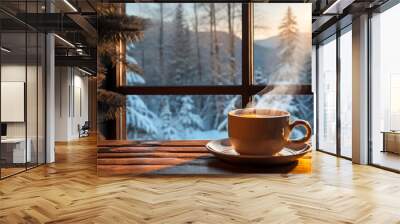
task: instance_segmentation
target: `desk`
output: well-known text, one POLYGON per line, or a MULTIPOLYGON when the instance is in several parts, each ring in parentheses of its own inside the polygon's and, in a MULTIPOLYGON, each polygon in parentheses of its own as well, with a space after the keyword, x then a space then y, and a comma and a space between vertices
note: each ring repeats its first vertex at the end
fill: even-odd
POLYGON ((7 138, 5 139, 1 139, 1 145, 2 155, 3 159, 5 159, 7 163, 22 163, 31 162, 31 146, 32 142, 30 138, 28 138, 26 142, 28 143, 26 149, 27 149, 25 153, 25 138, 7 138))
POLYGON ((398 131, 384 131, 383 134, 383 148, 382 152, 390 152, 400 154, 400 132, 398 131))

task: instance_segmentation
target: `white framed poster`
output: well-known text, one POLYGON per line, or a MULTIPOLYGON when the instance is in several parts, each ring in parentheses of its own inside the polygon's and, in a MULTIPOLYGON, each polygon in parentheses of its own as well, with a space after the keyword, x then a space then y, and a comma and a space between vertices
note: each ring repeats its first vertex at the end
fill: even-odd
POLYGON ((24 122, 24 116, 25 86, 25 82, 1 82, 1 122, 24 122))

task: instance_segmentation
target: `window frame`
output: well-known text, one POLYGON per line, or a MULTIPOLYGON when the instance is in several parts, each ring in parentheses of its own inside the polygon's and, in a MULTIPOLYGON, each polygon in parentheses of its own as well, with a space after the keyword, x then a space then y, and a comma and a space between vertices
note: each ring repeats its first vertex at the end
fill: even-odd
MULTIPOLYGON (((281 95, 313 95, 312 88, 312 83, 308 84, 271 85, 259 85, 255 83, 254 78, 253 48, 254 44, 253 34, 254 30, 253 26, 254 16, 253 18, 254 4, 258 1, 228 1, 224 0, 220 1, 213 1, 207 0, 201 1, 194 1, 187 0, 183 1, 161 1, 165 3, 242 3, 242 83, 238 85, 227 85, 175 86, 125 86, 125 69, 123 64, 117 65, 116 71, 117 81, 117 86, 115 91, 124 95, 240 95, 242 100, 241 105, 245 108, 252 99, 253 95, 262 92, 266 93, 278 86, 285 86, 286 92, 274 93, 281 95)), ((125 111, 121 111, 121 119, 116 119, 117 125, 117 139, 126 139, 126 115, 125 111)), ((120 54, 125 55, 126 48, 126 44, 120 43, 118 47, 120 54)), ((154 0, 139 2, 141 4, 161 2, 154 0)), ((298 2, 282 2, 285 3, 300 3, 298 2)), ((121 10, 126 10, 123 6, 121 10)))

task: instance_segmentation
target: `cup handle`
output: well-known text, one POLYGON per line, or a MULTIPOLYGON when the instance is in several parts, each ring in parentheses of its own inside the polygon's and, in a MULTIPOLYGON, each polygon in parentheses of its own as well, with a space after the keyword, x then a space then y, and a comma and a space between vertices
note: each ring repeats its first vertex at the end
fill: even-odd
POLYGON ((310 140, 312 131, 311 128, 310 124, 307 121, 303 120, 297 120, 295 121, 289 125, 290 133, 291 133, 293 129, 297 126, 302 126, 306 129, 306 133, 304 137, 300 139, 289 139, 288 142, 290 144, 303 144, 310 140))

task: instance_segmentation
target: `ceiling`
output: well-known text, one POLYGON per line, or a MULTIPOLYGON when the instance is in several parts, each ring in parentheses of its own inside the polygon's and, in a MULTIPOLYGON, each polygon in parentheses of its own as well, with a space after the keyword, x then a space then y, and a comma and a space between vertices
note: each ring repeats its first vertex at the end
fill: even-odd
MULTIPOLYGON (((46 6, 46 0, 36 0, 31 2, 24 0, 1 0, 0 5, 0 25, 3 33, 2 40, 2 45, 13 49, 12 54, 14 57, 34 53, 36 48, 35 43, 31 43, 30 38, 27 38, 28 48, 25 52, 25 31, 34 32, 55 32, 62 38, 56 38, 56 56, 58 56, 56 63, 62 65, 71 62, 77 63, 82 62, 82 66, 86 66, 96 70, 95 58, 97 57, 96 48, 96 4, 100 2, 104 3, 109 2, 139 2, 136 0, 127 1, 117 0, 50 0, 46 6), (91 66, 87 66, 89 63, 95 63, 91 66), (70 44, 67 43, 63 40, 67 40, 70 44), (51 9, 52 13, 48 13, 51 9)), ((305 2, 312 3, 313 7, 313 36, 314 42, 319 40, 330 34, 329 32, 336 32, 332 29, 339 20, 346 21, 346 18, 351 24, 351 17, 366 10, 375 8, 389 0, 276 0, 264 1, 261 2, 275 2, 284 3, 305 2)), ((164 0, 142 0, 140 2, 167 2, 164 0)), ((341 22, 344 27, 347 22, 341 22)), ((243 0, 237 0, 237 2, 243 2, 243 0)), ((181 0, 174 0, 175 3, 181 0)), ((260 2, 256 0, 251 2, 260 2)))

